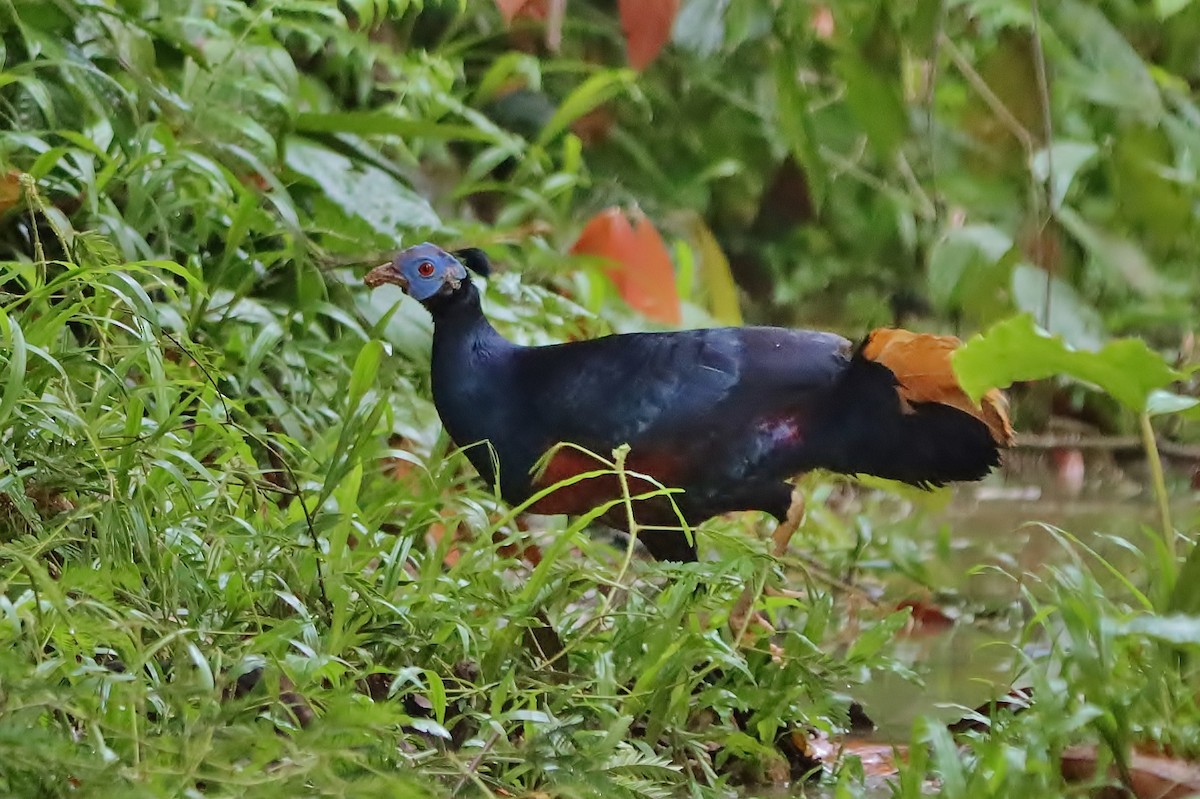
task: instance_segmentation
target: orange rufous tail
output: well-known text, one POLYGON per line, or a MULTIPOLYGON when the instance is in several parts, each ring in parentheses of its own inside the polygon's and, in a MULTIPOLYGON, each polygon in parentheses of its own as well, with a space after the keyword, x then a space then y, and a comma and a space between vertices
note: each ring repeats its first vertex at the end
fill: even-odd
POLYGON ((957 337, 915 333, 895 328, 880 328, 871 332, 863 343, 860 351, 863 358, 883 365, 895 375, 898 384, 897 388, 905 412, 912 413, 912 403, 937 403, 955 408, 977 419, 986 425, 997 447, 1012 446, 1014 433, 1007 411, 1007 400, 999 389, 991 389, 976 406, 959 385, 951 364, 951 353, 962 344, 957 337))

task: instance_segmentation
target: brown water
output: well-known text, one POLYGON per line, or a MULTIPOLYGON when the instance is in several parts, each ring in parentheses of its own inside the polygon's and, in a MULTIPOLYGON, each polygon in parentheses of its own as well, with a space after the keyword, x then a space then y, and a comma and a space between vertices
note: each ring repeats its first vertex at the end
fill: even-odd
MULTIPOLYGON (((932 536, 942 524, 950 525, 952 545, 947 556, 926 564, 935 585, 956 593, 969 606, 1013 610, 1020 600, 1021 582, 1032 582, 1074 557, 1047 526, 1067 531, 1118 567, 1131 568, 1138 558, 1112 539, 1118 537, 1142 549, 1156 522, 1155 509, 1143 502, 1023 500, 956 501, 927 528, 932 536)), ((950 722, 962 717, 964 712, 1008 691, 1017 675, 1022 644, 1032 653, 1045 646, 1041 641, 1022 642, 1022 615, 1018 609, 986 618, 970 618, 938 630, 913 635, 897 642, 892 652, 923 678, 924 686, 917 686, 893 674, 879 674, 855 692, 877 726, 876 740, 906 741, 917 716, 930 715, 950 722)), ((1177 510, 1181 520, 1195 509, 1183 502, 1177 510)))
MULTIPOLYGON (((1128 569, 1138 558, 1110 538, 1117 536, 1143 549, 1157 521, 1154 507, 1142 501, 975 499, 966 493, 921 528, 930 540, 948 525, 951 545, 925 565, 933 584, 957 595, 964 605, 1009 610, 982 618, 968 618, 931 632, 921 632, 896 641, 892 653, 920 676, 924 685, 917 685, 894 674, 877 674, 853 692, 877 727, 871 741, 907 743, 914 720, 929 715, 949 723, 961 718, 966 711, 1008 692, 1018 674, 1022 644, 1030 654, 1046 648, 1043 641, 1022 642, 1024 615, 1018 605, 1022 580, 1035 581, 1050 569, 1068 562, 1072 555, 1045 525, 1066 530, 1112 563, 1128 569)), ((748 790, 744 799, 783 799, 796 796, 825 797, 829 792, 814 786, 799 785, 789 788, 748 790)), ((1195 530, 1200 518, 1195 501, 1187 500, 1176 506, 1176 527, 1195 530)), ((877 779, 864 786, 864 797, 890 796, 886 780, 877 779)))

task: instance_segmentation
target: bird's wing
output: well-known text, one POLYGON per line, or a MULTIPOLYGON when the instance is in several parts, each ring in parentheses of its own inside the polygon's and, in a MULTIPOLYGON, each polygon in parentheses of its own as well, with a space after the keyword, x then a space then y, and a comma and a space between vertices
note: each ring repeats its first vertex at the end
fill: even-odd
POLYGON ((689 443, 690 438, 706 435, 732 416, 743 419, 778 404, 782 408, 811 390, 831 387, 848 364, 850 342, 833 334, 776 328, 752 327, 622 335, 522 351, 519 370, 530 401, 529 410, 541 428, 558 440, 569 440, 588 446, 663 446, 689 443))

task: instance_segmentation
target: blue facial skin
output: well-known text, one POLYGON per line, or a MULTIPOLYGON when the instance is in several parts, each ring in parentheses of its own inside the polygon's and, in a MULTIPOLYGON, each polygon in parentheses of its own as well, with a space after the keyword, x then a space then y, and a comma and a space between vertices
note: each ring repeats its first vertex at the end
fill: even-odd
POLYGON ((421 302, 425 302, 446 290, 453 291, 467 278, 467 270, 453 255, 430 243, 423 243, 403 250, 391 262, 375 268, 367 275, 365 282, 371 288, 386 283, 392 283, 399 286, 411 297, 421 302))

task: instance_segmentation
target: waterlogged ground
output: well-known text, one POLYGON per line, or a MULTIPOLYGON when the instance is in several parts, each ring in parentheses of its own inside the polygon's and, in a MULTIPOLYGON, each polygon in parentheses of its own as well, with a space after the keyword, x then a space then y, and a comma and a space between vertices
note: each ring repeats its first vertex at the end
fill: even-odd
MULTIPOLYGON (((893 652, 923 678, 924 686, 915 686, 898 675, 878 674, 856 692, 877 728, 874 738, 883 741, 907 741, 914 719, 925 714, 953 723, 967 710, 1007 692, 1019 675, 1022 652, 1033 657, 1047 652, 1045 640, 1023 640, 1022 585, 1011 575, 1025 575, 1021 582, 1036 589, 1037 579, 1049 569, 1067 564, 1074 556, 1051 528, 1067 531, 1118 568, 1134 561, 1119 539, 1136 544, 1154 533, 1155 509, 1142 501, 970 499, 960 498, 935 518, 945 525, 931 524, 927 529, 931 540, 924 542, 933 554, 924 561, 933 585, 943 588, 947 603, 944 609, 953 623, 928 625, 896 642, 893 652), (941 545, 931 539, 942 536, 945 530, 950 530, 949 546, 941 545)), ((1191 508, 1180 502, 1179 513, 1187 513, 1191 508)))
MULTIPOLYGON (((1021 598, 1024 587, 1037 591, 1038 578, 1052 569, 1069 565, 1082 549, 1068 550, 1056 529, 1068 532, 1119 569, 1136 561, 1124 542, 1145 543, 1145 536, 1154 534, 1155 508, 1141 500, 984 498, 964 491, 947 509, 934 515, 914 533, 909 532, 903 545, 918 552, 926 588, 935 586, 916 614, 923 612, 929 620, 895 642, 893 654, 922 678, 919 686, 897 674, 879 673, 853 691, 877 729, 855 741, 907 744, 915 718, 928 715, 950 724, 963 717, 965 712, 1002 695, 1021 682, 1020 668, 1027 657, 1047 656, 1050 648, 1044 638, 1027 639, 1025 625, 1029 612, 1021 598)), ((798 784, 791 789, 750 789, 746 798, 775 799, 790 796, 827 796, 830 790, 798 784)), ((900 574, 889 580, 888 596, 902 596, 923 591, 912 577, 900 574)), ((882 797, 892 795, 886 779, 869 779, 861 796, 882 797)), ((1181 519, 1196 514, 1194 502, 1181 501, 1176 511, 1181 519)))

